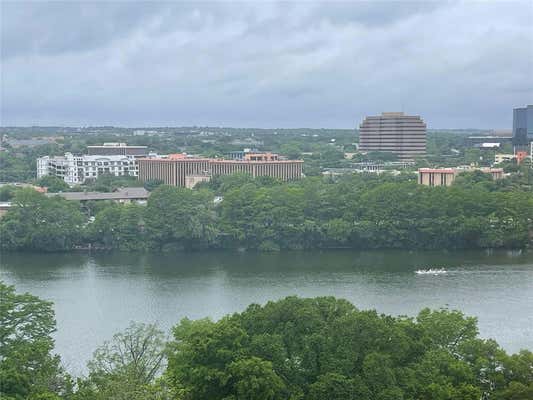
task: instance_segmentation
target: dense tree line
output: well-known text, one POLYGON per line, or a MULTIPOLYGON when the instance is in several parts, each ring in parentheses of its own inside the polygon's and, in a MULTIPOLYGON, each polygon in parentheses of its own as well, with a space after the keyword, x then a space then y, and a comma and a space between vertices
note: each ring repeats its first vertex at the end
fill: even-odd
POLYGON ((79 204, 73 203, 59 197, 48 197, 32 189, 18 189, 11 201, 12 206, 8 213, 0 219, 0 244, 3 249, 31 249, 47 251, 59 251, 73 248, 82 238, 82 234, 87 220, 80 210, 79 204))
POLYGON ((194 321, 185 319, 175 326, 170 339, 154 325, 134 323, 97 349, 88 364, 88 375, 74 379, 61 368, 59 356, 53 354, 54 313, 51 304, 29 294, 18 294, 13 287, 0 283, 0 293, 3 300, 0 314, 0 398, 8 400, 126 400, 190 400, 194 399, 223 400, 279 400, 288 399, 332 400, 480 400, 530 400, 533 395, 533 353, 525 350, 509 356, 495 341, 478 338, 477 320, 458 311, 424 309, 415 317, 394 317, 358 309, 345 300, 323 297, 305 299, 290 297, 263 305, 251 304, 244 312, 226 316, 217 322, 206 319, 194 321))
POLYGON ((281 183, 266 176, 255 180, 245 174, 219 178, 194 190, 161 185, 154 189, 146 206, 106 203, 81 205, 58 198, 49 198, 30 189, 17 191, 13 199, 13 207, 0 221, 0 231, 3 249, 67 250, 77 246, 107 249, 136 250, 163 250, 221 248, 236 248, 268 250, 342 247, 360 249, 387 248, 431 249, 446 248, 524 248, 531 244, 533 228, 533 196, 532 192, 499 190, 500 182, 493 182, 478 174, 459 176, 455 186, 430 188, 415 183, 411 175, 395 177, 347 176, 336 181, 319 178, 309 178, 293 183, 281 183))

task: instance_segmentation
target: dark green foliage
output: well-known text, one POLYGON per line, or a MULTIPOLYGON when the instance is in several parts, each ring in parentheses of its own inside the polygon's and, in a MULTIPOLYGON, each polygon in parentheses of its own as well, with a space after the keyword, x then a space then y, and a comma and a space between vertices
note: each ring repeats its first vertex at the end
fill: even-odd
POLYGON ((309 400, 322 400, 326 399, 333 400, 370 400, 370 391, 359 376, 352 378, 347 378, 346 376, 339 374, 330 372, 323 375, 319 376, 315 382, 309 385, 309 400))
POLYGON ((5 144, 6 150, 0 151, 0 182, 29 182, 35 178, 36 174, 36 158, 47 155, 59 155, 63 153, 61 147, 54 143, 38 145, 31 147, 25 146, 14 148, 7 144, 2 143, 3 148, 5 144))
POLYGON ((7 214, 0 219, 0 246, 5 249, 51 251, 59 251, 71 249, 80 239, 85 219, 80 210, 78 204, 70 202, 59 197, 48 197, 31 189, 20 189, 12 200, 13 206, 7 214))
POLYGON ((220 208, 221 225, 230 236, 234 245, 258 249, 336 247, 367 248, 444 248, 523 247, 527 245, 529 233, 532 229, 533 205, 533 196, 526 192, 493 192, 477 186, 455 186, 451 188, 430 188, 408 181, 403 182, 400 177, 389 181, 385 178, 351 176, 343 178, 336 183, 317 179, 306 179, 297 183, 271 187, 258 187, 248 184, 226 192, 220 208))
POLYGON ((287 157, 289 159, 295 160, 301 158, 301 151, 302 153, 300 146, 296 143, 285 143, 287 144, 282 144, 280 147, 280 153, 287 157))
POLYGON ((477 187, 489 189, 494 183, 491 174, 487 173, 477 170, 470 172, 464 172, 458 175, 454 181, 452 185, 466 188, 470 188, 477 187))
POLYGON ((32 169, 32 161, 28 158, 18 157, 13 152, 0 151, 0 182, 24 182, 31 179, 36 175, 32 169))
POLYGON ((132 204, 120 205, 112 203, 106 207, 97 212, 93 223, 88 225, 85 230, 87 238, 91 243, 97 247, 130 251, 138 251, 147 249, 144 225, 144 216, 145 210, 143 206, 132 204))
POLYGON ((70 188, 68 184, 64 182, 64 180, 55 176, 48 175, 41 178, 35 183, 42 187, 46 187, 48 190, 48 192, 55 193, 60 192, 69 191, 70 188))
POLYGON ((308 178, 292 183, 283 183, 268 177, 253 178, 247 175, 237 174, 218 178, 196 190, 159 185, 151 194, 146 207, 102 202, 82 205, 83 218, 78 204, 58 199, 48 199, 34 192, 20 191, 14 206, 0 222, 0 231, 3 236, 2 246, 6 249, 31 249, 64 250, 76 245, 128 250, 165 250, 219 248, 243 248, 273 251, 284 249, 329 248, 342 247, 360 249, 387 248, 419 249, 464 248, 523 248, 529 246, 533 237, 533 196, 530 191, 497 191, 498 184, 487 180, 484 174, 464 175, 454 186, 432 188, 416 184, 410 174, 373 176, 363 175, 345 176, 337 180, 308 178), (87 216, 95 216, 94 222, 86 221, 87 216), (223 200, 215 202, 215 195, 221 195, 223 200))
POLYGON ((0 201, 3 202, 7 202, 12 200, 18 190, 21 188, 13 185, 2 185, 4 186, 0 186, 0 201))
POLYGON ((255 178, 248 174, 242 173, 237 173, 229 175, 222 175, 214 177, 204 186, 219 195, 223 195, 233 190, 242 188, 243 186, 251 184, 254 188, 266 187, 270 187, 282 184, 282 181, 273 177, 267 176, 259 176, 255 178))
POLYGON ((68 393, 70 386, 70 380, 63 372, 59 365, 60 361, 59 357, 52 354, 54 343, 51 336, 55 329, 54 313, 52 308, 52 304, 29 294, 16 294, 13 286, 8 286, 0 281, 0 398, 17 400, 28 399, 59 399, 58 395, 68 393))
POLYGON ((283 300, 268 303, 264 306, 252 305, 244 312, 223 318, 219 322, 184 320, 174 328, 174 340, 172 344, 166 376, 171 386, 182 395, 181 399, 298 399, 325 400, 346 399, 361 400, 380 399, 477 400, 481 398, 512 399, 526 399, 533 387, 533 354, 526 351, 509 356, 494 342, 478 339, 475 319, 465 317, 461 312, 444 310, 435 311, 423 310, 417 318, 393 317, 378 314, 373 311, 360 311, 348 302, 329 297, 306 299, 289 297, 283 300))
POLYGON ((144 188, 149 191, 151 192, 152 191, 164 183, 162 180, 156 179, 151 179, 153 180, 148 180, 144 182, 144 188))
POLYGON ((398 161, 398 156, 395 154, 391 152, 372 151, 367 153, 364 158, 365 161, 379 161, 383 162, 398 161))
POLYGON ((194 191, 187 189, 162 185, 152 192, 145 211, 145 218, 146 230, 150 246, 157 249, 174 248, 172 249, 203 248, 215 243, 218 233, 212 193, 205 191, 194 191))
POLYGON ((208 188, 221 195, 232 190, 240 188, 247 184, 254 184, 254 179, 251 175, 242 173, 236 173, 229 175, 222 175, 213 177, 207 185, 208 188))

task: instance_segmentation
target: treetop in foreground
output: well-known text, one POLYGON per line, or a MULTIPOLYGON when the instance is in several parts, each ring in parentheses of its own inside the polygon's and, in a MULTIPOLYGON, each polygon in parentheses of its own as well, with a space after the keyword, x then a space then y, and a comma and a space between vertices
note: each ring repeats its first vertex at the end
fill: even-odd
POLYGON ((533 396, 533 353, 526 350, 509 356, 495 341, 478 338, 477 320, 458 311, 424 309, 415 317, 394 317, 371 310, 360 310, 346 300, 329 297, 307 298, 290 297, 262 305, 253 304, 241 313, 226 316, 216 322, 206 319, 194 321, 184 319, 173 328, 173 339, 169 342, 162 331, 153 325, 134 323, 98 348, 88 366, 89 374, 74 381, 61 369, 59 356, 54 355, 51 333, 56 329, 52 305, 29 294, 17 294, 13 287, 0 283, 1 306, 0 311, 0 398, 11 400, 287 400, 305 399, 316 400, 531 400, 533 396))
POLYGON ((360 311, 347 301, 330 297, 307 299, 289 297, 282 300, 268 303, 264 306, 251 305, 244 312, 225 317, 216 323, 206 320, 192 321, 185 319, 175 327, 166 376, 184 399, 325 399, 378 399, 382 400, 413 399, 457 400, 470 399, 530 399, 533 392, 533 353, 525 351, 509 357, 494 341, 478 338, 477 319, 465 316, 458 311, 423 309, 416 318, 387 316, 373 311, 360 311))

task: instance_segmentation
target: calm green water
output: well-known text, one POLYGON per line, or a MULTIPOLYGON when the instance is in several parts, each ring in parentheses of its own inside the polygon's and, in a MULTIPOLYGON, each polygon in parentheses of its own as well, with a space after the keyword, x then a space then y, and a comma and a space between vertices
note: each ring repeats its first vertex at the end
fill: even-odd
POLYGON ((361 309, 374 308, 383 313, 415 315, 422 307, 450 307, 478 317, 481 336, 494 338, 508 351, 514 352, 522 348, 533 349, 533 254, 469 252, 440 253, 327 251, 323 252, 296 252, 273 254, 239 253, 175 254, 171 255, 105 254, 7 254, 2 256, 0 279, 17 286, 18 291, 27 291, 54 302, 58 326, 56 347, 70 373, 82 373, 95 347, 128 325, 129 321, 157 322, 167 330, 185 316, 194 319, 208 316, 216 319, 227 313, 243 310, 251 302, 261 303, 293 294, 301 296, 335 296, 348 299, 361 309), (415 270, 429 267, 445 267, 448 273, 436 276, 416 275, 415 270))

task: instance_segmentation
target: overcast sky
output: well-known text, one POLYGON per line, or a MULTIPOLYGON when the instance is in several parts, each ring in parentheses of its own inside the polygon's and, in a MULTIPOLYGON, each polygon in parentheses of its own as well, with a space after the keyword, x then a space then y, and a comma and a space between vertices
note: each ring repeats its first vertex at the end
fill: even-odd
POLYGON ((267 3, 263 2, 229 3, 52 2, 1 2, 1 125, 72 125, 168 126, 199 125, 249 127, 311 127, 354 128, 366 116, 388 111, 401 111, 422 116, 430 128, 511 128, 513 108, 533 103, 533 0, 517 2, 435 2, 267 3))

